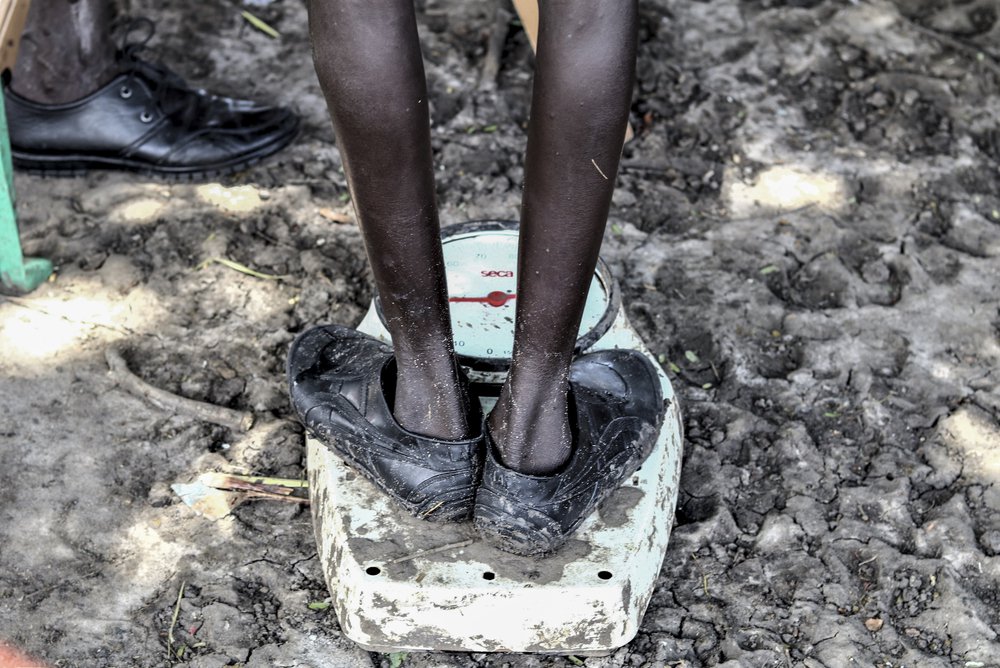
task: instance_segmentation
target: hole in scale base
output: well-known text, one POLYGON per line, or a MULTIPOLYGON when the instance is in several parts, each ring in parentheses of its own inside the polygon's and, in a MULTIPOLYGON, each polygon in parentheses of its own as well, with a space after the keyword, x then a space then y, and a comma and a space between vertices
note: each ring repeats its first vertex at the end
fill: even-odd
POLYGON ((381 569, 376 566, 369 566, 365 572, 369 575, 375 576, 381 574, 381 569))
POLYGON ((494 572, 487 571, 482 574, 483 579, 490 581, 494 580, 496 576, 494 572))
POLYGON ((599 579, 605 580, 610 580, 613 576, 612 572, 606 570, 600 570, 597 575, 599 579))

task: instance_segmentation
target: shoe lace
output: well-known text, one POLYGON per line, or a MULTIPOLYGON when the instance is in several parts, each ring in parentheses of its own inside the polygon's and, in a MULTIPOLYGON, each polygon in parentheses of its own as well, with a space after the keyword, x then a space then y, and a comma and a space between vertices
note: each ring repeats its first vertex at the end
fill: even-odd
MULTIPOLYGON (((188 87, 183 78, 161 63, 142 59, 139 55, 148 49, 148 44, 155 33, 155 23, 146 17, 138 17, 130 20, 123 29, 121 43, 118 50, 119 67, 128 77, 120 92, 123 97, 130 97, 138 77, 142 77, 146 83, 152 87, 153 107, 158 108, 174 123, 186 129, 190 129, 212 101, 212 96, 199 94, 188 87), (130 39, 137 31, 141 35, 135 40, 130 39)), ((144 118, 152 118, 153 109, 146 109, 143 113, 144 118)))

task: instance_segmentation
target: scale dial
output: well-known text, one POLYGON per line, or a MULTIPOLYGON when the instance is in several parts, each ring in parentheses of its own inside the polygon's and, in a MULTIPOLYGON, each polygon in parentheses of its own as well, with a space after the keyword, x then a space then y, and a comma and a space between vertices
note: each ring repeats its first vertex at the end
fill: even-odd
MULTIPOLYGON (((449 302, 456 352, 463 364, 482 371, 499 371, 508 368, 513 349, 515 311, 516 307, 518 234, 517 222, 485 221, 467 223, 446 228, 443 233, 443 250, 449 294, 449 302)), ((602 262, 592 279, 581 323, 577 345, 578 350, 586 349, 600 338, 608 329, 618 308, 617 291, 607 268, 602 262)))
MULTIPOLYGON (((449 295, 449 303, 456 353, 461 363, 474 370, 488 372, 505 372, 509 367, 513 347, 517 278, 518 224, 514 221, 473 221, 446 227, 442 232, 443 251, 449 295)), ((620 306, 617 286, 604 262, 600 260, 589 289, 576 345, 577 353, 588 349, 609 329, 620 306)), ((384 328, 385 322, 380 302, 376 295, 375 310, 384 328)))

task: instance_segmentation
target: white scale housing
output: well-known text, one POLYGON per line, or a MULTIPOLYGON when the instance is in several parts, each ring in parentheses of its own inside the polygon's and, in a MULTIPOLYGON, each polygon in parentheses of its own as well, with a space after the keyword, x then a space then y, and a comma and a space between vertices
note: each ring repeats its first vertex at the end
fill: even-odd
MULTIPOLYGON (((649 357, 658 372, 664 396, 664 414, 656 448, 636 473, 581 525, 565 546, 547 558, 518 557, 492 548, 479 539, 470 523, 450 524, 432 523, 412 518, 317 440, 307 439, 310 494, 319 554, 342 632, 367 650, 383 652, 414 650, 603 654, 628 643, 636 634, 663 560, 671 528, 679 480, 682 445, 680 413, 668 379, 631 326, 620 306, 615 284, 602 263, 592 282, 578 342, 581 351, 622 348, 639 350, 649 357)), ((445 228, 443 244, 456 348, 476 387, 495 395, 509 362, 513 333, 517 244, 516 223, 478 222, 445 228)), ((389 342, 376 300, 357 329, 389 342)), ((486 411, 495 399, 484 396, 486 411)))

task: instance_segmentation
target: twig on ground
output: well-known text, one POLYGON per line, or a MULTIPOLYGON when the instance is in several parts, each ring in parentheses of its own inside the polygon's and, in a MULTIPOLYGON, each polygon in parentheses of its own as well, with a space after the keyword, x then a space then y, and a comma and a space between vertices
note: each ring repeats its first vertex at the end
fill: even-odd
POLYGON ((280 33, 267 23, 255 15, 248 11, 245 10, 240 13, 242 17, 255 28, 272 38, 276 39, 280 37, 280 33))
POLYGON ((310 505, 311 502, 309 498, 296 496, 285 495, 267 492, 255 492, 251 491, 241 492, 236 491, 232 492, 224 492, 221 490, 216 490, 223 493, 236 494, 244 500, 256 499, 287 502, 305 505, 310 505))
POLYGON ((170 626, 168 630, 167 640, 168 642, 167 647, 168 655, 171 659, 175 658, 173 652, 173 648, 174 638, 173 633, 179 617, 179 612, 181 601, 183 597, 186 582, 182 580, 178 593, 171 620, 170 626))
POLYGON ((961 52, 969 56, 974 60, 985 67, 1000 80, 1000 64, 988 53, 983 49, 977 46, 968 44, 952 36, 921 24, 904 16, 900 16, 903 21, 917 31, 953 49, 961 52))
POLYGON ((246 476, 216 472, 206 472, 190 483, 174 483, 170 487, 183 501, 197 513, 209 519, 217 520, 227 516, 238 506, 247 500, 258 499, 287 502, 308 505, 310 501, 308 495, 308 482, 303 480, 256 476, 246 476))
POLYGON ((352 219, 350 215, 336 212, 332 209, 325 207, 317 209, 318 214, 326 219, 339 224, 344 224, 351 223, 352 219))
POLYGON ((241 489, 253 491, 266 491, 283 494, 291 494, 294 489, 308 489, 309 484, 306 480, 247 475, 243 475, 214 472, 209 472, 201 475, 204 484, 219 489, 241 489))
POLYGON ((213 257, 206 260, 199 265, 198 270, 202 269, 212 263, 217 263, 244 274, 257 278, 267 280, 284 280, 288 275, 278 275, 265 273, 257 271, 240 263, 226 258, 213 257))
POLYGON ((100 573, 100 570, 94 570, 76 578, 68 580, 62 580, 56 584, 38 589, 25 595, 24 597, 29 599, 40 594, 47 593, 66 585, 75 583, 92 577, 100 573))
POLYGON ((218 490, 223 490, 241 493, 242 498, 257 498, 277 500, 308 504, 309 498, 301 495, 308 489, 308 482, 299 480, 243 476, 214 472, 207 472, 198 477, 205 486, 218 490), (296 490, 300 494, 295 496, 296 490))
POLYGON ((112 376, 123 389, 145 399, 157 407, 223 426, 237 432, 247 432, 254 423, 253 413, 238 411, 203 402, 181 397, 150 385, 131 372, 118 349, 112 346, 106 349, 105 356, 112 376))

